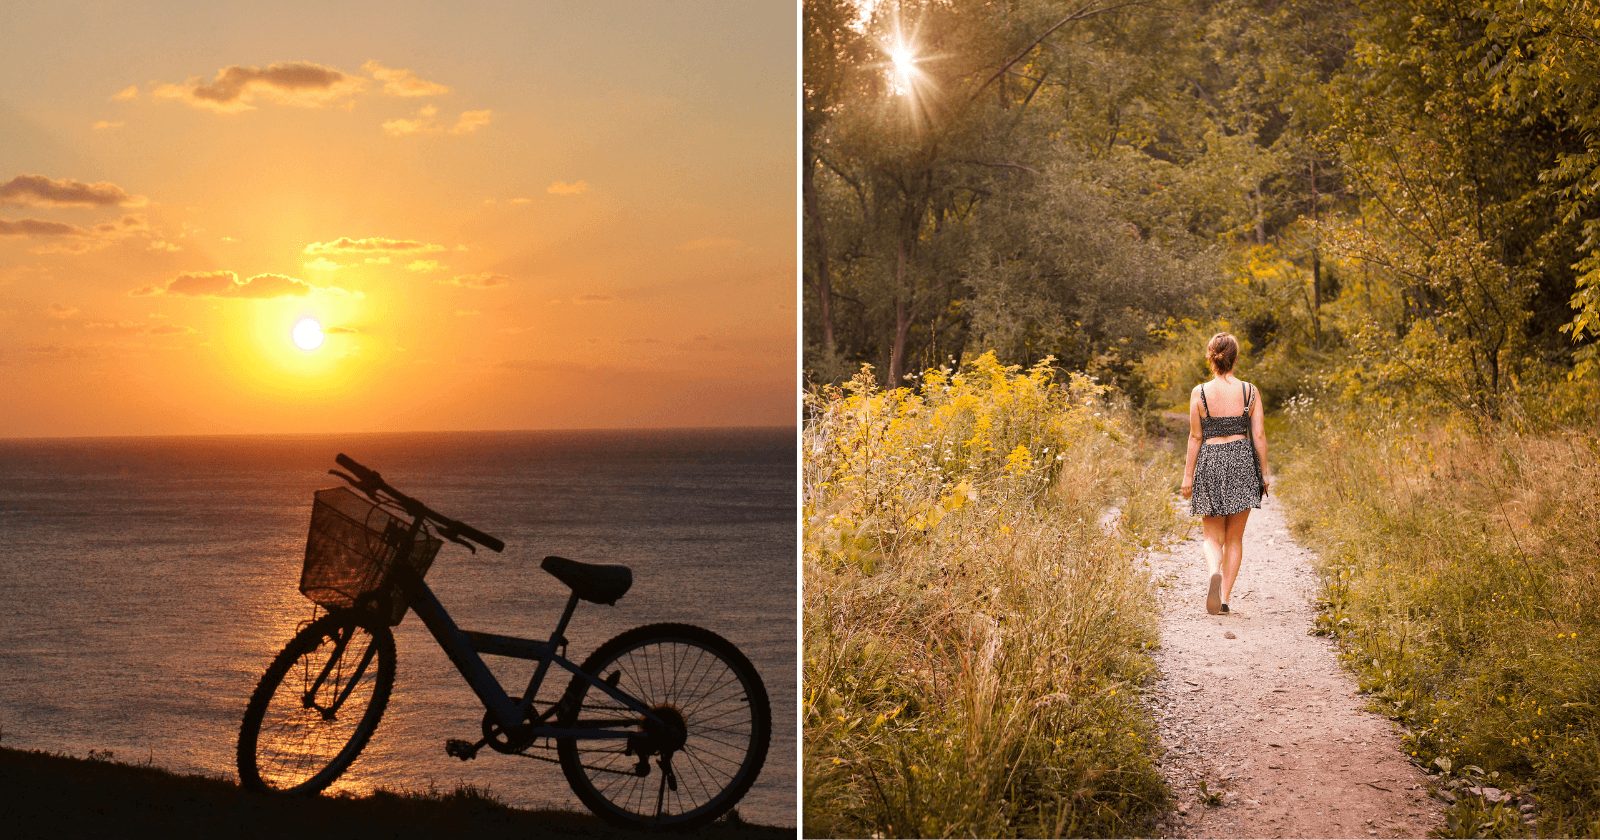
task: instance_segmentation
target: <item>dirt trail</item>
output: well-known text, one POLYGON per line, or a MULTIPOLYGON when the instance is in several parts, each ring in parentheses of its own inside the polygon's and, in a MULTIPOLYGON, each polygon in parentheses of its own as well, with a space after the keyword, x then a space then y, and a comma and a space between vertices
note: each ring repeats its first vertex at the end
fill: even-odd
POLYGON ((1264 508, 1253 512, 1246 531, 1242 569, 1231 599, 1232 615, 1210 616, 1204 610, 1206 576, 1197 519, 1189 538, 1148 559, 1161 588, 1160 647, 1154 655, 1161 672, 1149 695, 1166 752, 1160 766, 1179 803, 1160 830, 1172 837, 1424 837, 1442 821, 1441 803, 1429 797, 1424 774, 1403 756, 1394 724, 1366 710, 1352 678, 1338 663, 1331 641, 1306 634, 1313 622, 1316 584, 1310 553, 1291 538, 1277 499, 1269 498, 1264 508), (1200 781, 1221 802, 1210 806, 1201 801, 1200 781))

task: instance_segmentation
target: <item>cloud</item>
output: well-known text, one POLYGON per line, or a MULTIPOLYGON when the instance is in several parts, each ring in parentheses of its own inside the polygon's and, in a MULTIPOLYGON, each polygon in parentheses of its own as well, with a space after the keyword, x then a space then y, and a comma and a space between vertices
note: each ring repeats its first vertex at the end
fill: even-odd
POLYGON ((431 272, 439 270, 442 266, 437 260, 415 260, 407 265, 407 269, 414 272, 431 272))
POLYGON ((679 246, 679 250, 690 251, 714 250, 736 248, 741 244, 740 240, 728 237, 705 237, 684 242, 679 246))
POLYGON ((100 120, 93 123, 91 127, 95 130, 103 130, 120 128, 124 126, 126 122, 120 121, 100 120))
POLYGON ((143 331, 150 335, 183 335, 192 334, 197 331, 191 327, 168 324, 155 325, 143 331))
POLYGON ((446 280, 439 280, 438 283, 458 286, 463 288, 482 289, 494 288, 504 286, 510 282, 510 278, 504 274, 484 273, 470 275, 459 275, 446 280))
POLYGON ((399 240, 381 237, 355 238, 341 237, 332 241, 310 243, 304 247, 303 252, 308 255, 393 252, 410 254, 433 253, 445 250, 445 246, 413 240, 399 240))
POLYGON ((336 271, 344 267, 338 263, 321 256, 319 256, 314 259, 303 263, 302 265, 305 269, 315 271, 336 271))
POLYGON ((369 60, 362 65, 362 69, 383 83, 383 92, 389 95, 403 97, 418 97, 442 95, 450 92, 450 88, 445 85, 421 79, 411 71, 406 69, 388 67, 375 60, 369 60))
POLYGON ((611 295, 592 293, 578 295, 574 298, 574 302, 579 303, 593 303, 614 301, 615 297, 611 295))
POLYGON ((323 331, 328 334, 360 334, 361 331, 357 328, 344 326, 330 326, 323 331))
POLYGON ((533 198, 524 197, 516 197, 509 199, 509 203, 515 205, 525 205, 533 203, 533 198))
POLYGON ((40 175, 19 175, 0 186, 0 204, 46 207, 68 207, 138 206, 146 203, 144 198, 131 195, 115 184, 108 182, 86 183, 68 179, 54 179, 40 175))
POLYGON ((558 181, 551 184, 547 189, 548 194, 565 196, 570 195, 578 195, 586 193, 590 187, 585 180, 578 180, 573 182, 562 182, 558 181))
POLYGON ((435 130, 436 123, 437 107, 432 105, 422 106, 414 119, 400 118, 386 121, 381 124, 383 131, 392 136, 407 136, 435 130))
POLYGON ((71 319, 78 315, 81 311, 76 308, 57 303, 52 303, 46 311, 50 318, 61 320, 66 320, 71 319))
POLYGON ((103 249, 120 242, 130 242, 151 251, 175 252, 181 250, 179 246, 160 237, 150 226, 143 215, 131 214, 115 220, 98 223, 89 228, 61 222, 26 218, 14 220, 0 219, 0 236, 17 236, 43 238, 48 241, 31 249, 34 254, 80 254, 103 249))
POLYGON ((115 321, 96 320, 84 322, 82 326, 86 329, 113 332, 136 332, 142 329, 143 325, 136 321, 128 320, 115 321))
POLYGON ((472 133, 490 123, 492 119, 492 111, 488 109, 467 111, 462 112, 453 125, 448 126, 438 119, 438 107, 431 105, 427 105, 420 108, 412 118, 397 118, 383 122, 381 128, 391 136, 408 136, 422 134, 448 133, 458 135, 472 133))
POLYGON ((302 107, 321 107, 345 100, 362 90, 368 80, 347 74, 336 69, 308 62, 281 62, 262 67, 235 65, 221 68, 209 82, 195 76, 182 83, 160 85, 151 92, 155 98, 178 100, 195 107, 222 113, 232 113, 254 109, 257 100, 302 107))
POLYGON ((90 233, 83 228, 65 223, 25 218, 12 221, 0 218, 0 235, 52 237, 61 236, 84 236, 90 233))
POLYGON ((139 89, 137 85, 129 85, 116 93, 111 98, 112 101, 131 101, 137 99, 139 95, 139 89))
POLYGON ((490 124, 493 115, 491 109, 465 111, 460 114, 455 125, 450 130, 450 134, 466 134, 474 132, 478 129, 490 124))
POLYGON ((233 271, 184 272, 162 286, 145 286, 129 292, 133 296, 146 296, 159 294, 194 297, 265 298, 307 295, 314 287, 299 279, 272 273, 260 274, 241 281, 233 271))
MULTIPOLYGON (((63 345, 59 344, 35 344, 19 347, 21 357, 44 362, 52 362, 74 360, 88 358, 91 354, 90 348, 63 345)), ((0 363, 8 363, 17 358, 19 352, 10 352, 0 357, 0 363)))
POLYGON ((94 230, 97 234, 112 235, 121 235, 136 233, 148 232, 149 228, 147 221, 143 215, 129 214, 114 222, 103 222, 95 225, 94 230))

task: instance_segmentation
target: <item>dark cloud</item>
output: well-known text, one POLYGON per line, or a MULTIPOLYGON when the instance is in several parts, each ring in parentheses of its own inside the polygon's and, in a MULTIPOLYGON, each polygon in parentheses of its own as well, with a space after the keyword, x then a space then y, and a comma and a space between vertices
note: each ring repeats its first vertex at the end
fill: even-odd
POLYGON ((114 206, 132 206, 144 203, 142 198, 131 195, 115 184, 108 182, 87 183, 68 179, 53 179, 46 176, 27 174, 17 176, 0 186, 0 204, 35 206, 76 206, 91 207, 114 206))
POLYGON ((313 287, 303 281, 288 276, 268 273, 254 276, 237 284, 236 289, 231 294, 236 297, 268 298, 270 297, 297 296, 308 294, 313 287))
POLYGON ((235 65, 221 68, 209 82, 196 76, 180 84, 161 85, 152 92, 155 97, 180 100, 197 107, 224 112, 233 112, 252 109, 257 97, 284 104, 312 107, 327 105, 355 94, 366 85, 365 79, 343 73, 337 69, 307 62, 281 62, 262 67, 235 65))
POLYGON ((238 283, 237 275, 231 271, 217 271, 215 272, 196 272, 180 274, 168 283, 163 290, 167 294, 190 296, 226 296, 238 283))
POLYGON ((195 297, 263 298, 306 295, 313 290, 312 286, 298 279, 278 274, 260 274, 241 281, 233 271, 214 271, 210 272, 192 272, 180 274, 164 286, 144 286, 129 293, 133 296, 146 296, 160 294, 195 297))
POLYGON ((86 236, 89 232, 80 227, 64 223, 25 218, 12 221, 0 219, 0 236, 86 236))

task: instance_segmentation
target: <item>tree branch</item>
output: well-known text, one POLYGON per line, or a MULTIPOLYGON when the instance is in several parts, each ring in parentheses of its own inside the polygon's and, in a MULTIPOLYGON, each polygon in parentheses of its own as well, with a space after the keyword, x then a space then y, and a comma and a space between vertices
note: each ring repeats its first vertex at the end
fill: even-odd
POLYGON ((963 158, 961 159, 952 159, 951 163, 962 163, 995 168, 1003 168, 1020 170, 1036 176, 1042 174, 1039 170, 1019 163, 1000 161, 987 161, 963 158))

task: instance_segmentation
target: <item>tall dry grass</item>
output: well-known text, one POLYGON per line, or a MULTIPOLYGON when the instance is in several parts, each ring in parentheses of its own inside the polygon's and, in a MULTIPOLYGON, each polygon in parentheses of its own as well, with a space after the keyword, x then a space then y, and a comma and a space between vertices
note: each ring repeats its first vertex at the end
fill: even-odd
POLYGON ((1172 529, 1170 463, 1143 447, 1130 417, 1110 402, 1107 390, 1080 376, 1056 384, 1046 363, 1024 371, 985 355, 958 372, 929 371, 918 389, 880 390, 867 372, 843 386, 811 394, 804 438, 804 814, 807 834, 815 836, 1125 836, 1147 830, 1168 799, 1152 761, 1152 725, 1135 692, 1152 667, 1145 651, 1156 642, 1152 583, 1132 562, 1141 547, 1172 529), (1120 509, 1120 526, 1105 529, 1101 518, 1120 509))
POLYGON ((1493 785, 1537 802, 1538 824, 1527 827, 1513 808, 1465 796, 1450 812, 1450 836, 1600 835, 1600 438, 1591 430, 1550 431, 1530 436, 1459 415, 1387 420, 1347 410, 1319 411, 1302 406, 1291 419, 1291 463, 1282 485, 1294 526, 1321 555, 1324 597, 1319 627, 1337 638, 1363 689, 1409 730, 1404 746, 1418 762, 1458 788, 1493 785))

